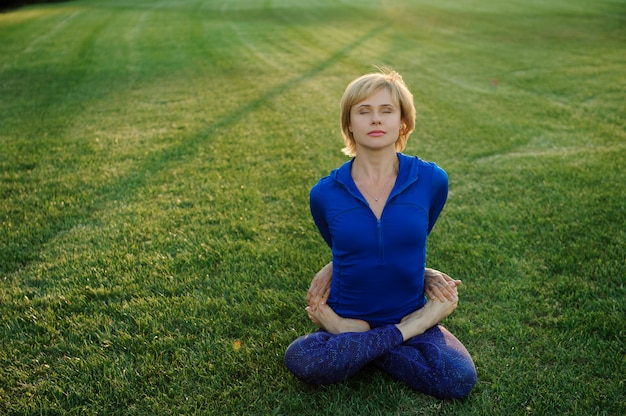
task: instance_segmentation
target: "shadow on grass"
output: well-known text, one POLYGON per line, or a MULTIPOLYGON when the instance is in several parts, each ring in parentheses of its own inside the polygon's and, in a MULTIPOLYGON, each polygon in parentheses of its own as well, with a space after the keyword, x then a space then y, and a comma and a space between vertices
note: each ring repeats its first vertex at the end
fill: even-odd
POLYGON ((215 137, 222 128, 236 123, 266 103, 315 77, 339 61, 353 50, 371 38, 378 35, 387 28, 388 24, 381 24, 370 30, 360 37, 338 50, 333 54, 313 67, 308 71, 275 87, 204 129, 177 146, 152 152, 127 176, 111 183, 107 186, 91 190, 91 204, 79 208, 31 232, 27 241, 18 242, 12 249, 4 250, 0 253, 0 273, 12 273, 37 260, 40 249, 59 234, 69 230, 87 218, 93 217, 101 205, 110 200, 124 200, 130 195, 135 195, 137 191, 146 185, 147 179, 164 170, 164 166, 178 163, 186 157, 194 155, 200 145, 215 137))
POLYGON ((72 0, 3 0, 0 4, 0 13, 9 11, 28 5, 33 4, 56 3, 61 3, 70 1, 72 0))

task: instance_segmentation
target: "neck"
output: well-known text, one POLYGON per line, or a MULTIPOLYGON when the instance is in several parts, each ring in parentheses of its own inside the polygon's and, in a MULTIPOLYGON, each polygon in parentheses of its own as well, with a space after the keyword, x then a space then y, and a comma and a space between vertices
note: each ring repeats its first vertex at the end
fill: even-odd
POLYGON ((387 152, 381 154, 363 153, 365 154, 358 153, 354 160, 352 168, 352 176, 361 180, 365 180, 366 179, 372 182, 377 182, 386 180, 390 177, 397 175, 399 162, 395 150, 393 153, 387 152))

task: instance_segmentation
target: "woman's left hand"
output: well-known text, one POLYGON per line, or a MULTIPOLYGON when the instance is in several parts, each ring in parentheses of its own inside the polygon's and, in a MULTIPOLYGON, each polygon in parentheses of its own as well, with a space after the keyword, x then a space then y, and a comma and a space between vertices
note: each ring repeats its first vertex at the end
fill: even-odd
POLYGON ((428 268, 426 268, 425 271, 424 291, 429 299, 437 299, 443 302, 446 299, 453 301, 458 298, 456 287, 461 284, 461 280, 455 280, 446 274, 436 270, 428 268))

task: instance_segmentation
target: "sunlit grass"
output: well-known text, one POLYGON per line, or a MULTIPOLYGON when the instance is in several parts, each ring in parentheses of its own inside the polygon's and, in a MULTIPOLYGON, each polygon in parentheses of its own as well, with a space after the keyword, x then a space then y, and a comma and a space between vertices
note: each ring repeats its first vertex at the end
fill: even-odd
POLYGON ((0 413, 15 414, 475 414, 624 414, 624 271, 626 227, 624 88, 624 7, 616 2, 552 1, 507 2, 407 1, 345 3, 327 0, 309 2, 211 1, 83 1, 24 8, 0 15, 0 312, 0 413), (344 161, 338 126, 338 101, 347 83, 376 64, 388 64, 402 72, 415 94, 419 125, 406 151, 439 163, 450 175, 450 200, 429 241, 429 264, 463 280, 460 307, 445 323, 471 351, 478 369, 479 383, 467 400, 443 402, 414 392, 371 369, 340 385, 314 388, 298 383, 282 364, 282 353, 294 338, 313 329, 303 312, 305 291, 314 272, 329 260, 329 253, 315 229, 308 211, 308 191, 317 179, 344 161))

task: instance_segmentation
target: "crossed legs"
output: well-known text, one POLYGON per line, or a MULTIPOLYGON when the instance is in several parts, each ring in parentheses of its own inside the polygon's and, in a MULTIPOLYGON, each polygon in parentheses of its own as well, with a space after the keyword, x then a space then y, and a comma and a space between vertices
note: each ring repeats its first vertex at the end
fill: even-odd
POLYGON ((372 363, 418 391, 440 398, 461 398, 467 396, 476 382, 476 373, 472 359, 463 345, 448 331, 437 323, 454 310, 456 302, 429 301, 423 308, 406 317, 401 323, 372 329, 364 321, 346 320, 338 316, 327 306, 322 307, 310 318, 324 330, 298 338, 288 348, 285 354, 285 363, 291 372, 304 382, 312 384, 331 384, 347 379, 366 365, 372 363))

